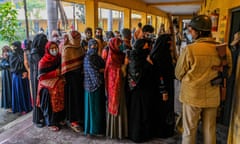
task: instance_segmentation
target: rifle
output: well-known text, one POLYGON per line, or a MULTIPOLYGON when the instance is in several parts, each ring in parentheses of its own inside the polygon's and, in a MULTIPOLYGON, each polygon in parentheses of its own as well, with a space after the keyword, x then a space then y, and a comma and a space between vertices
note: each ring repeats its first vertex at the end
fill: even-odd
POLYGON ((220 93, 221 99, 223 102, 226 98, 226 86, 228 74, 228 71, 229 67, 227 62, 226 49, 226 45, 225 43, 223 44, 218 45, 217 44, 216 49, 218 53, 219 59, 220 57, 221 62, 219 66, 212 66, 212 69, 218 71, 218 76, 211 80, 211 85, 219 85, 220 87, 220 93))
POLYGON ((220 57, 221 62, 219 66, 212 66, 212 69, 218 71, 218 76, 211 80, 211 85, 219 85, 220 87, 220 96, 221 100, 220 105, 218 108, 218 113, 217 115, 218 119, 217 119, 220 123, 223 119, 222 118, 225 105, 226 93, 226 88, 228 73, 229 65, 228 67, 226 52, 226 44, 221 44, 216 46, 216 49, 218 53, 219 59, 220 57))

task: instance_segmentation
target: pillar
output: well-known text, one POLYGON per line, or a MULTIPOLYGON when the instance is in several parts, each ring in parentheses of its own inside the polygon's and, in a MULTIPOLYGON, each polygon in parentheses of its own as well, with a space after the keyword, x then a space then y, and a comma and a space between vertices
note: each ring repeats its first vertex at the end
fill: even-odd
POLYGON ((48 35, 50 40, 52 39, 52 35, 51 35, 53 30, 55 30, 57 26, 58 16, 57 7, 57 3, 56 1, 46 0, 47 4, 48 20, 48 35))
POLYGON ((142 14, 141 12, 141 22, 143 26, 147 24, 147 13, 143 12, 142 14))
POLYGON ((128 28, 131 29, 131 9, 126 8, 125 7, 123 12, 124 14, 124 28, 128 28))
POLYGON ((112 10, 109 9, 108 12, 108 19, 107 20, 108 26, 107 30, 110 31, 114 30, 113 29, 112 27, 113 23, 112 10))
POLYGON ((151 24, 154 28, 154 33, 157 33, 157 17, 154 15, 152 15, 152 23, 151 24))
POLYGON ((183 29, 183 27, 182 20, 183 20, 182 16, 179 16, 179 29, 182 34, 183 30, 182 32, 183 29))
POLYGON ((91 27, 93 30, 94 31, 98 26, 98 4, 97 0, 87 0, 86 2, 85 0, 86 14, 86 25, 87 27, 91 27))

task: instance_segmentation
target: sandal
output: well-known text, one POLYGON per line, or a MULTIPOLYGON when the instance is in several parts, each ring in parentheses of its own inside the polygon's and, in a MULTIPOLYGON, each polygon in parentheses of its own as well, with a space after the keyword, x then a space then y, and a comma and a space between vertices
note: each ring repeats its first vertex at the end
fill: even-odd
POLYGON ((10 109, 7 109, 6 112, 8 113, 12 113, 14 112, 10 109))
POLYGON ((66 126, 66 122, 64 121, 60 121, 59 124, 61 126, 66 126))
POLYGON ((28 112, 23 111, 22 113, 21 111, 21 115, 24 115, 28 112))
POLYGON ((61 129, 57 126, 49 126, 48 128, 49 130, 55 132, 57 132, 61 129))
POLYGON ((73 131, 78 133, 82 131, 82 129, 77 122, 71 122, 70 127, 73 131))

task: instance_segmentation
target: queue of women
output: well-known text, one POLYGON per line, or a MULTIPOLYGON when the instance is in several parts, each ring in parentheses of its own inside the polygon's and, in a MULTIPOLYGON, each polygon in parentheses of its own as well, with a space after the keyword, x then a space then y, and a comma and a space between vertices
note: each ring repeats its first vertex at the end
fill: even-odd
POLYGON ((3 54, 3 58, 1 62, 3 87, 2 92, 3 97, 2 104, 3 107, 14 113, 18 112, 24 114, 33 110, 33 122, 37 127, 41 128, 45 126, 51 131, 56 132, 67 126, 77 133, 82 132, 89 136, 105 136, 114 139, 121 139, 128 138, 135 142, 144 142, 156 137, 165 138, 170 137, 174 135, 175 122, 174 109, 174 66, 172 60, 172 47, 171 49, 172 37, 170 34, 161 34, 154 43, 152 36, 154 29, 151 25, 145 25, 142 29, 142 36, 131 45, 132 34, 130 30, 126 28, 121 31, 121 37, 110 36, 106 42, 103 39, 101 27, 95 30, 95 38, 92 38, 92 28, 86 28, 86 39, 81 39, 81 34, 77 31, 71 31, 64 35, 62 40, 48 40, 46 35, 42 33, 37 34, 32 41, 24 41, 21 47, 21 42, 17 41, 11 44, 11 47, 4 46, 2 50, 3 54))

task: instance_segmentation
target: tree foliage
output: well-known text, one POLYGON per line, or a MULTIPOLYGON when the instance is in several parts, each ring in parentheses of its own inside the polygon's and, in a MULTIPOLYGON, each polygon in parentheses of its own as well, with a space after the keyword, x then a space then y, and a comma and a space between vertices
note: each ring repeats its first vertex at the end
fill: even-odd
MULTIPOLYGON (((31 12, 36 8, 41 9, 45 8, 46 6, 45 1, 43 0, 26 0, 27 6, 28 11, 31 12)), ((17 3, 19 7, 20 8, 24 8, 24 4, 23 1, 21 1, 17 2, 17 3)))
MULTIPOLYGON (((40 12, 41 10, 45 10, 46 9, 46 5, 44 0, 26 0, 27 6, 26 4, 27 8, 27 13, 28 19, 29 31, 30 35, 39 31, 37 30, 39 29, 35 29, 35 22, 39 21, 36 19, 41 19, 42 17, 41 18, 40 12)), ((15 3, 17 8, 20 9, 24 9, 24 4, 23 0, 19 1, 15 3)), ((21 32, 25 33, 25 27, 22 27, 21 26, 22 30, 21 32)), ((25 34, 24 36, 22 36, 24 40, 24 38, 25 34)), ((24 26, 23 24, 22 26, 24 26)))
POLYGON ((14 40, 18 40, 18 36, 16 35, 16 31, 17 33, 19 27, 17 17, 17 10, 16 10, 14 5, 10 2, 5 2, 7 3, 0 4, 0 39, 6 41, 10 43, 14 41, 14 40))
MULTIPOLYGON (((40 18, 40 17, 39 13, 41 9, 45 9, 46 7, 45 1, 43 0, 26 0, 27 2, 27 8, 28 16, 35 16, 36 18, 40 18)), ((24 5, 23 1, 19 1, 21 2, 18 2, 19 7, 22 8, 24 7, 24 5)))

